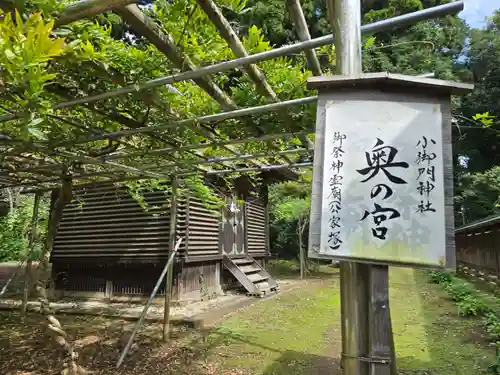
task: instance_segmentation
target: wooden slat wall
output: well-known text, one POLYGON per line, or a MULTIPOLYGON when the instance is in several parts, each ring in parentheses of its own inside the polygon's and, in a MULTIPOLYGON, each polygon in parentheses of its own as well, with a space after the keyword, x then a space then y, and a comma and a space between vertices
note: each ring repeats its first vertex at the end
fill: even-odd
MULTIPOLYGON (((146 296, 150 294, 165 264, 158 263, 154 264, 150 263, 109 263, 97 264, 89 262, 85 263, 57 263, 53 266, 55 289, 59 291, 70 292, 106 293, 106 282, 111 280, 111 290, 109 291, 114 297, 123 295, 130 296, 146 296)), ((162 283, 157 294, 161 296, 164 292, 164 283, 162 283)), ((175 267, 174 273, 179 273, 179 268, 175 267)))
POLYGON ((52 260, 59 260, 76 261, 81 258, 104 258, 116 260, 120 259, 147 260, 156 261, 168 257, 170 215, 169 210, 170 201, 163 191, 145 193, 145 198, 150 206, 159 206, 159 208, 150 208, 147 212, 122 188, 116 188, 111 185, 100 185, 100 186, 74 191, 75 199, 64 209, 62 218, 57 233, 52 254, 52 260))
POLYGON ((179 237, 183 237, 182 241, 179 248, 178 253, 179 256, 187 256, 187 246, 188 238, 187 233, 188 211, 188 203, 189 199, 181 196, 177 198, 176 223, 176 242, 179 237))
POLYGON ((220 224, 220 214, 216 211, 207 208, 203 201, 193 197, 189 197, 187 211, 186 229, 187 245, 186 257, 188 261, 196 261, 197 258, 218 256, 220 253, 219 238, 220 224))
POLYGON ((253 257, 264 256, 268 254, 268 233, 266 229, 268 224, 267 210, 265 205, 262 200, 247 201, 245 205, 245 229, 248 253, 253 257))
POLYGON ((204 297, 202 292, 212 292, 220 287, 220 275, 217 271, 218 261, 204 261, 206 262, 190 263, 184 264, 182 271, 178 276, 178 292, 181 299, 189 299, 190 294, 195 298, 204 297))
POLYGON ((500 223, 494 223, 491 225, 472 229, 465 231, 461 231, 456 234, 456 247, 457 269, 458 273, 479 283, 484 283, 495 289, 500 288, 500 223))
POLYGON ((52 278, 54 282, 55 289, 59 291, 70 291, 94 293, 105 293, 106 287, 106 283, 108 270, 106 266, 102 264, 70 263, 62 263, 56 262, 52 268, 52 278))

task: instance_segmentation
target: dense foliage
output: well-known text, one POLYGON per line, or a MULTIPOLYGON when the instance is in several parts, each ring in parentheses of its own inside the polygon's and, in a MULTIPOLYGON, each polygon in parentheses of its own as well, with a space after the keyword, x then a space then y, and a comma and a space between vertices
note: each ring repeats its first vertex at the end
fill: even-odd
MULTIPOLYGON (((212 77, 215 84, 224 87, 225 91, 216 88, 210 95, 192 81, 178 82, 173 86, 162 86, 146 92, 102 100, 97 103, 58 110, 52 106, 62 99, 81 97, 179 72, 180 68, 153 45, 135 42, 140 38, 129 32, 117 36, 113 31, 115 18, 100 16, 95 20, 81 20, 55 28, 53 19, 64 8, 65 2, 37 0, 28 2, 18 12, 5 14, 1 23, 2 42, 0 46, 0 89, 7 94, 0 98, 0 114, 19 113, 23 118, 1 123, 1 131, 4 136, 11 137, 16 146, 8 149, 9 154, 21 150, 30 153, 30 157, 41 154, 47 159, 75 165, 68 152, 102 156, 110 153, 133 152, 125 160, 128 165, 147 166, 149 170, 161 170, 166 179, 174 172, 178 172, 171 161, 174 156, 187 162, 179 168, 185 171, 193 171, 194 159, 232 155, 223 147, 207 147, 194 156, 194 152, 148 154, 147 150, 204 143, 211 139, 245 138, 263 133, 262 126, 266 124, 266 132, 301 131, 310 123, 307 116, 300 116, 300 107, 294 121, 286 123, 284 119, 273 114, 256 115, 251 121, 228 120, 217 124, 175 127, 175 120, 214 113, 240 106, 252 106, 266 102, 266 98, 256 92, 246 75, 228 84, 230 77, 222 74, 212 77), (137 134, 121 138, 119 142, 107 138, 83 144, 83 139, 100 132, 113 132, 127 127, 158 126, 172 123, 172 129, 157 131, 151 135, 137 134), (227 93, 231 94, 234 103, 229 106, 227 93)), ((175 48, 189 56, 194 65, 208 64, 235 57, 206 15, 192 2, 186 0, 173 2, 158 1, 143 10, 175 41, 175 48), (188 14, 184 9, 193 9, 188 14)), ((289 59, 283 58, 261 64, 268 73, 266 78, 280 100, 304 96, 306 79, 310 75, 302 64, 291 64, 289 59)), ((248 51, 257 53, 271 48, 257 27, 250 27, 242 41, 248 51)), ((239 147, 240 153, 261 153, 270 149, 279 150, 287 147, 280 138, 270 143, 255 142, 239 147)), ((203 198, 210 194, 201 178, 197 175, 184 179, 185 185, 203 198)), ((86 170, 92 172, 107 170, 106 166, 85 158, 86 170)), ((240 1, 226 1, 219 4, 237 13, 242 7, 240 1)), ((225 169, 232 164, 227 162, 214 164, 212 169, 225 169)), ((84 168, 79 162, 75 167, 81 172, 84 168)), ((315 113, 312 107, 306 111, 311 116, 315 113)), ((269 157, 269 162, 274 163, 279 158, 269 157)))
POLYGON ((21 196, 16 199, 17 201, 12 212, 7 216, 0 219, 0 261, 13 260, 24 260, 29 259, 33 260, 38 259, 42 250, 47 227, 48 204, 47 200, 42 200, 39 208, 39 218, 37 224, 37 231, 33 247, 28 254, 28 240, 30 233, 34 199, 33 196, 21 196))
MULTIPOLYGON (((127 178, 138 173, 111 164, 106 158, 120 153, 127 166, 145 170, 143 176, 157 178, 125 182, 139 202, 145 190, 160 189, 170 193, 171 177, 180 172, 201 172, 194 167, 199 160, 233 156, 228 147, 212 146, 196 151, 189 150, 189 145, 202 145, 214 140, 244 139, 266 133, 294 132, 309 128, 314 116, 314 106, 299 108, 286 116, 270 113, 247 118, 206 124, 193 121, 191 125, 175 126, 178 120, 266 103, 269 99, 255 91, 253 82, 238 70, 204 79, 207 83, 204 90, 192 81, 187 81, 68 108, 53 108, 57 103, 127 86, 135 89, 138 83, 181 72, 185 63, 197 66, 231 59, 235 56, 207 16, 192 0, 141 2, 142 10, 172 44, 179 61, 167 56, 118 20, 117 15, 108 14, 64 24, 54 22, 71 1, 32 0, 15 3, 8 11, 0 13, 0 116, 16 116, 13 120, 0 122, 2 167, 10 174, 29 167, 38 168, 38 173, 52 178, 44 185, 57 186, 60 175, 68 175, 108 173, 111 178, 127 178), (123 136, 119 140, 99 134, 134 128, 163 126, 158 130, 123 136), (61 168, 47 168, 45 163, 60 164, 61 168), (151 153, 152 149, 169 149, 167 152, 151 153), (87 143, 89 136, 96 140, 87 143), (176 151, 183 146, 185 151, 176 151)), ((266 71, 266 79, 280 101, 308 95, 304 84, 310 73, 301 62, 293 64, 288 57, 262 63, 260 67, 266 71)), ((182 178, 180 194, 194 194, 206 202, 222 203, 216 188, 207 183, 202 172, 182 178)), ((232 147, 241 155, 283 150, 300 143, 297 137, 282 139, 277 137, 267 142, 255 141, 232 147)), ((251 53, 269 50, 271 46, 258 27, 250 26, 242 36, 243 46, 251 53)), ((205 164, 214 170, 261 165, 259 161, 215 162, 205 164)), ((237 0, 218 1, 224 9, 239 14, 246 4, 237 0)), ((266 163, 281 164, 286 159, 275 156, 262 157, 266 163)), ((238 173, 234 173, 223 179, 229 189, 238 173)), ((16 174, 20 183, 32 181, 29 174, 16 174)), ((256 175, 253 183, 259 183, 256 175)))
POLYGON ((270 220, 271 224, 270 232, 272 247, 272 251, 281 257, 290 258, 299 258, 300 247, 307 243, 307 233, 309 213, 311 186, 311 173, 307 173, 300 182, 287 182, 271 186, 269 190, 269 198, 271 206, 270 215, 270 220))

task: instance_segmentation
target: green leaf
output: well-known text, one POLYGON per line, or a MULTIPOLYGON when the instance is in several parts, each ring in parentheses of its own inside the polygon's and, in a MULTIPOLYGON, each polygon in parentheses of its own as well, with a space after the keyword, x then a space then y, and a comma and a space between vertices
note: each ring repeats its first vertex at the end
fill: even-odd
POLYGON ((377 37, 373 36, 369 38, 368 39, 365 43, 364 46, 365 51, 367 49, 368 49, 373 46, 376 40, 376 38, 377 37))
POLYGON ((6 57, 10 60, 14 60, 16 59, 16 55, 9 49, 8 48, 4 50, 4 53, 6 57))
POLYGON ((496 118, 496 116, 493 116, 488 113, 490 112, 486 112, 481 114, 479 113, 478 113, 472 117, 474 119, 473 120, 481 122, 483 124, 483 128, 487 128, 491 127, 494 123, 494 121, 496 118))
POLYGON ((41 130, 35 127, 44 121, 42 118, 34 118, 28 125, 28 131, 31 135, 40 140, 45 140, 46 138, 44 134, 41 130))

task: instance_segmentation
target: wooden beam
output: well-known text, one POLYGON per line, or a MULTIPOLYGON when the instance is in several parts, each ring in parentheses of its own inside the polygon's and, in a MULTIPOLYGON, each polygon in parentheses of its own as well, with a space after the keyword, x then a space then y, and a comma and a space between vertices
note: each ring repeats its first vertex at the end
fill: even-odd
MULTIPOLYGON (((209 19, 215 26, 220 34, 228 44, 235 56, 239 58, 248 56, 249 55, 240 39, 213 0, 197 0, 197 2, 200 7, 206 14, 209 19)), ((280 101, 278 97, 266 80, 264 76, 255 64, 251 64, 243 67, 243 68, 254 83, 259 93, 275 102, 279 102, 280 101)), ((313 146, 312 142, 305 136, 300 138, 302 143, 307 149, 312 150, 313 146)), ((290 122, 291 120, 290 116, 285 111, 281 111, 281 115, 286 117, 284 122, 290 122)), ((288 158, 283 158, 289 163, 293 162, 288 158)))
MULTIPOLYGON (((146 38, 174 64, 178 68, 182 71, 196 70, 196 67, 189 57, 183 54, 177 47, 173 38, 168 34, 162 31, 151 18, 146 15, 142 11, 136 4, 133 4, 115 9, 115 12, 121 16, 123 20, 131 26, 137 33, 146 38)), ((218 102, 224 110, 234 110, 238 106, 208 77, 203 77, 192 80, 218 102)))
MULTIPOLYGON (((145 37, 163 53, 175 66, 183 71, 195 70, 196 67, 189 57, 183 54, 177 47, 172 37, 168 34, 164 32, 156 25, 152 19, 142 12, 137 5, 133 4, 125 7, 118 8, 114 11, 121 16, 123 20, 129 24, 137 33, 145 37)), ((224 93, 209 77, 205 77, 197 78, 193 80, 196 84, 209 94, 212 98, 218 102, 224 110, 234 110, 238 108, 231 98, 224 93)), ((234 147, 228 146, 223 147, 235 155, 239 155, 239 153, 234 147)), ((212 140, 217 137, 208 131, 204 135, 212 140)), ((259 166, 263 166, 267 164, 252 159, 253 164, 259 166)))
MULTIPOLYGON (((228 44, 236 57, 245 57, 249 55, 243 44, 229 23, 215 3, 211 0, 197 0, 197 2, 200 7, 206 14, 209 19, 215 26, 219 33, 228 44)), ((254 83, 259 93, 275 101, 279 101, 278 97, 266 80, 264 76, 255 64, 251 64, 243 67, 243 68, 254 83)))
POLYGON ((55 22, 56 27, 76 21, 84 18, 88 18, 110 10, 114 7, 123 6, 137 2, 137 0, 80 0, 82 1, 77 1, 67 6, 62 12, 59 18, 55 22))
POLYGON ((27 263, 26 263, 23 297, 21 308, 22 320, 26 316, 29 293, 30 283, 33 283, 35 280, 32 273, 32 261, 31 257, 33 254, 34 244, 37 237, 37 232, 38 214, 40 201, 43 194, 40 190, 35 193, 33 208, 30 231, 28 246, 27 263))
MULTIPOLYGON (((300 41, 306 41, 311 39, 306 20, 302 9, 299 0, 288 0, 286 2, 294 23, 296 27, 295 28, 300 41)), ((309 66, 314 76, 319 76, 323 75, 318 58, 314 50, 310 49, 304 51, 309 66)))

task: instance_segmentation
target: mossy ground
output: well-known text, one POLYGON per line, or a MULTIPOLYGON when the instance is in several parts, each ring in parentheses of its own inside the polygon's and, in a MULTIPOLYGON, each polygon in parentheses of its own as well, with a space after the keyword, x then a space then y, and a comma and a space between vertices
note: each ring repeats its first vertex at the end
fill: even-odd
MULTIPOLYGON (((339 276, 337 269, 323 266, 292 291, 282 293, 274 298, 260 301, 225 318, 213 329, 202 332, 190 332, 178 328, 174 333, 174 339, 168 344, 160 344, 161 325, 148 323, 141 331, 137 350, 127 358, 123 368, 114 369, 121 350, 118 344, 124 323, 91 317, 59 316, 71 338, 90 342, 80 349, 81 363, 95 375, 208 375, 212 374, 255 375, 340 375, 339 361, 341 353, 339 276)), ((390 275, 391 310, 400 373, 406 375, 484 375, 494 356, 494 350, 488 347, 479 320, 459 317, 457 308, 440 286, 428 283, 425 272, 393 268, 390 275)), ((32 313, 22 324, 17 313, 0 311, 0 375, 43 375, 60 373, 63 354, 51 338, 47 338, 38 315, 32 313)), ((286 270, 287 277, 297 277, 297 270, 285 262, 273 266, 273 272, 286 270)))
MULTIPOLYGON (((230 374, 232 369, 246 374, 273 375, 293 375, 340 374, 339 363, 341 349, 340 332, 340 303, 338 274, 318 280, 307 281, 303 288, 261 303, 239 313, 221 323, 210 339, 219 341, 217 352, 225 357, 224 366, 230 374)), ((393 321, 398 367, 401 374, 440 375, 480 374, 487 373, 488 365, 493 361, 494 351, 488 348, 479 320, 459 317, 456 306, 439 286, 428 283, 425 272, 416 270, 393 268, 390 274, 391 313, 393 321)))

